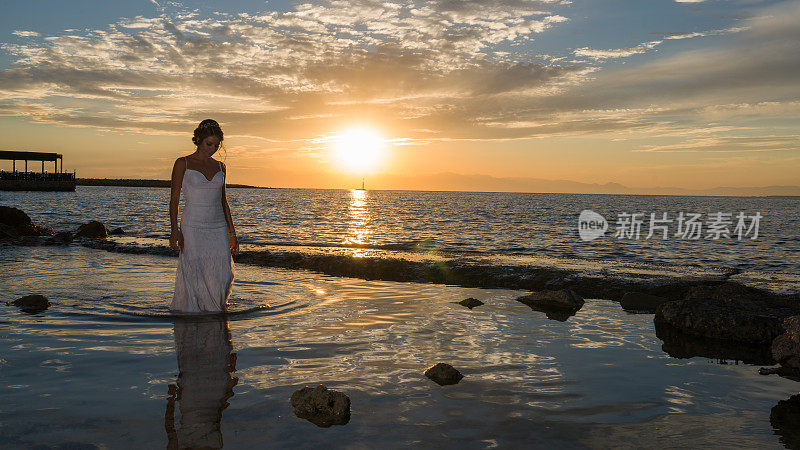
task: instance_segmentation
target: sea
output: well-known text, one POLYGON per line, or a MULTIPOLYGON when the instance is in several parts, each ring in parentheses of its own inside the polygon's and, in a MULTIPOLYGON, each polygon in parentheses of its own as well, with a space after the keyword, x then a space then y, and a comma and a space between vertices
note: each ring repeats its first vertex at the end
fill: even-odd
MULTIPOLYGON (((587 298, 584 307, 566 321, 551 320, 515 299, 529 292, 500 287, 491 288, 333 276, 308 270, 237 262, 230 315, 182 318, 169 313, 177 259, 164 250, 169 233, 168 188, 78 186, 75 192, 0 192, 0 204, 20 208, 38 224, 68 232, 93 219, 125 232, 108 238, 140 251, 115 252, 81 245, 0 245, 0 448, 302 447, 307 448, 479 448, 742 447, 776 448, 800 446, 795 425, 775 414, 798 389, 797 380, 758 374, 758 365, 732 359, 674 354, 655 334, 652 314, 629 314, 608 298, 587 298), (351 399, 351 417, 346 424, 321 427, 295 415, 289 397, 298 389, 321 384, 344 393, 351 399), (449 363, 465 376, 457 385, 440 386, 424 376, 425 369, 439 362, 449 363), (44 294, 52 304, 46 311, 28 315, 7 302, 28 294, 44 294), (471 310, 456 303, 469 296, 485 303, 471 310)), ((226 191, 243 251, 338 255, 347 258, 420 259, 438 262, 466 261, 487 266, 547 267, 610 277, 673 277, 722 274, 744 284, 783 294, 800 293, 800 210, 797 197, 719 197, 231 188, 226 191)))

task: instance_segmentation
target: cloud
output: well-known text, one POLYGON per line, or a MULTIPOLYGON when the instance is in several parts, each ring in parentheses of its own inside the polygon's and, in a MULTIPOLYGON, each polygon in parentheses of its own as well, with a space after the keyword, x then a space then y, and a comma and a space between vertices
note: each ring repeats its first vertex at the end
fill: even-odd
POLYGON ((205 17, 189 12, 162 13, 157 17, 124 19, 104 29, 65 32, 33 42, 0 45, 15 59, 13 68, 0 72, 0 101, 17 106, 72 104, 71 115, 45 113, 51 108, 16 108, 38 121, 68 124, 112 124, 120 120, 150 124, 157 115, 163 123, 177 123, 212 113, 249 120, 277 122, 331 118, 380 98, 401 99, 391 106, 403 117, 443 108, 442 101, 453 104, 473 96, 488 96, 512 90, 540 88, 559 83, 582 70, 578 67, 505 61, 492 55, 492 45, 529 38, 567 19, 545 11, 552 1, 444 1, 415 5, 362 0, 355 2, 332 1, 319 4, 299 4, 293 11, 205 17))
POLYGON ((693 139, 678 144, 655 146, 650 146, 634 151, 639 152, 696 153, 725 153, 790 151, 795 152, 800 151, 800 135, 789 135, 787 136, 739 136, 713 137, 693 139))
POLYGON ((33 31, 16 30, 12 32, 12 34, 21 37, 37 37, 41 35, 37 32, 33 31))
POLYGON ((628 57, 637 54, 645 53, 646 51, 655 47, 663 42, 663 40, 655 40, 657 41, 646 42, 630 48, 606 49, 591 49, 587 47, 580 48, 573 51, 573 55, 580 57, 588 57, 595 60, 603 60, 613 58, 617 58, 628 57))
POLYGON ((236 132, 286 142, 306 138, 310 125, 324 132, 347 124, 343 121, 363 118, 387 125, 410 142, 438 140, 500 140, 603 133, 664 132, 707 128, 704 117, 745 117, 744 109, 725 109, 727 105, 760 105, 761 111, 796 112, 797 72, 800 67, 799 7, 786 5, 767 10, 735 27, 693 33, 657 33, 664 37, 623 49, 574 49, 573 56, 591 59, 592 64, 551 57, 547 62, 534 62, 521 44, 533 42, 549 30, 570 21, 552 10, 563 2, 510 0, 410 2, 400 4, 371 0, 301 3, 288 12, 201 16, 192 11, 160 11, 157 17, 137 17, 121 20, 102 29, 66 32, 0 45, 15 60, 12 68, 0 72, 0 114, 23 116, 39 122, 163 133, 178 132, 194 121, 213 115, 225 124, 236 124, 236 132), (685 51, 636 65, 602 66, 606 62, 645 52, 672 40, 731 34, 713 47, 685 51))

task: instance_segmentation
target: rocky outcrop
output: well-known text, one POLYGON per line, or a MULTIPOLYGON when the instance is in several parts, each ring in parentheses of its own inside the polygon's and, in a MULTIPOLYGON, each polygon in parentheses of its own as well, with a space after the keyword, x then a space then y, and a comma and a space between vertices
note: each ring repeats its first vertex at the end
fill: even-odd
POLYGON ((800 315, 785 318, 782 324, 784 333, 775 338, 771 347, 772 356, 783 366, 793 369, 800 370, 800 315))
POLYGON ((456 384, 464 377, 459 371, 449 364, 440 362, 429 368, 424 372, 425 376, 440 385, 451 385, 456 384))
POLYGON ((343 393, 335 390, 329 389, 325 386, 320 384, 314 388, 307 386, 297 390, 292 395, 290 400, 296 416, 307 420, 321 427, 329 427, 332 425, 343 425, 348 423, 350 418, 350 398, 343 393))
POLYGON ((108 231, 106 227, 101 222, 97 221, 90 221, 90 222, 83 224, 79 226, 75 233, 74 238, 80 238, 82 237, 94 239, 105 239, 108 235, 108 231))
POLYGON ((47 309, 50 305, 48 299, 42 295, 29 295, 17 299, 11 303, 19 308, 24 312, 32 314, 41 312, 47 309))
POLYGON ((457 303, 461 305, 469 308, 470 309, 485 304, 479 300, 469 297, 457 303))
POLYGON ((114 235, 120 235, 125 234, 124 230, 120 227, 117 227, 110 231, 109 234, 114 235))
POLYGON ((13 240, 27 236, 46 236, 53 235, 53 231, 47 227, 34 224, 28 215, 23 211, 17 208, 6 206, 0 206, 0 241, 5 240, 13 240))
POLYGON ((645 293, 639 292, 626 292, 620 300, 620 304, 623 309, 630 312, 643 313, 655 313, 658 307, 669 300, 665 298, 645 293))
POLYGON ((792 395, 789 399, 780 401, 771 409, 770 418, 770 423, 776 434, 780 436, 781 443, 787 448, 800 448, 800 394, 792 395))
POLYGON ((563 289, 559 290, 547 290, 535 292, 531 294, 517 298, 516 300, 527 305, 532 309, 546 313, 548 318, 561 321, 565 321, 571 316, 575 314, 584 304, 584 299, 572 290, 568 289, 563 289))
POLYGON ((783 332, 781 323, 785 318, 795 314, 796 309, 784 304, 759 299, 739 290, 723 291, 702 288, 692 292, 683 300, 666 302, 659 306, 654 317, 654 322, 670 325, 681 332, 695 336, 755 344, 770 345, 775 338, 783 332))

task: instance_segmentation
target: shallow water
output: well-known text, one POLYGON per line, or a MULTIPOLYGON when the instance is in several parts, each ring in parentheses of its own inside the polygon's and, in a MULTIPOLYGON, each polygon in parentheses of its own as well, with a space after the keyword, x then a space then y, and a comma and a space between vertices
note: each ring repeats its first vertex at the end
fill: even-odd
POLYGON ((719 446, 780 447, 769 421, 770 407, 799 390, 796 381, 756 375, 757 367, 698 358, 674 359, 663 352, 650 315, 625 314, 615 302, 590 298, 578 313, 565 322, 554 321, 514 300, 523 292, 339 278, 311 273, 238 264, 231 303, 234 311, 270 306, 227 318, 186 319, 169 316, 167 309, 174 285, 175 257, 119 254, 79 247, 0 247, 0 293, 5 301, 33 293, 45 294, 54 305, 40 315, 23 314, 12 306, 0 306, 0 442, 7 448, 68 445, 151 448, 173 443, 244 448, 279 446, 375 448, 419 445, 475 448, 506 447, 719 446), (353 403, 350 423, 323 429, 293 415, 289 397, 297 388, 321 383, 346 393, 353 403), (421 373, 440 360, 452 364, 466 376, 458 385, 438 386, 421 373), (453 303, 471 295, 487 303, 472 310, 453 303))

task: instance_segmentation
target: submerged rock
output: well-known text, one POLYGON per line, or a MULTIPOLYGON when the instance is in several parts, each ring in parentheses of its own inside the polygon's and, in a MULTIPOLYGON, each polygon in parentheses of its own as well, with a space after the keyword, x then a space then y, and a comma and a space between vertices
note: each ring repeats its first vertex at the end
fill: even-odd
POLYGON ((800 316, 793 316, 785 319, 782 323, 782 328, 786 331, 774 339, 772 343, 771 349, 773 357, 782 365, 794 369, 800 369, 800 316))
POLYGON ((638 292, 626 292, 620 301, 620 304, 623 309, 630 312, 634 312, 655 313, 658 306, 668 301, 666 298, 649 294, 638 292))
POLYGON ((120 227, 117 227, 109 232, 109 234, 114 235, 120 235, 125 234, 124 230, 120 227))
POLYGON ((91 221, 87 223, 80 225, 75 234, 74 237, 77 238, 83 237, 95 239, 98 238, 106 238, 108 235, 108 230, 101 222, 97 221, 91 221))
POLYGON ((525 304, 535 310, 545 312, 548 318, 560 321, 565 321, 571 316, 575 314, 584 304, 584 299, 570 289, 562 289, 560 290, 547 290, 535 292, 531 294, 517 298, 516 300, 525 304))
POLYGON ((350 398, 345 394, 338 391, 329 389, 325 386, 320 384, 314 388, 306 386, 294 392, 291 397, 291 403, 294 408, 294 412, 297 417, 305 419, 321 427, 329 427, 332 425, 343 425, 348 423, 350 418, 350 398))
POLYGON ((469 308, 470 309, 485 304, 479 300, 470 297, 458 302, 461 305, 469 308))
POLYGON ((43 226, 35 225, 28 215, 23 211, 17 208, 0 205, 0 240, 11 240, 26 236, 41 236, 52 235, 53 231, 47 227, 43 226))
POLYGON ((425 376, 440 385, 449 385, 456 384, 464 377, 459 371, 449 364, 440 362, 429 368, 424 372, 425 376))
POLYGON ((714 297, 694 298, 688 296, 683 300, 666 302, 659 306, 654 317, 654 322, 667 324, 687 334, 730 341, 759 344, 771 344, 774 338, 782 333, 781 321, 793 313, 792 309, 763 301, 740 298, 730 298, 722 299, 714 297))
POLYGON ((800 448, 800 394, 792 395, 789 399, 780 401, 771 409, 770 418, 770 423, 775 431, 780 437, 781 443, 788 448, 800 448))
POLYGON ((24 312, 34 314, 46 310, 50 304, 47 298, 42 295, 28 295, 15 300, 12 304, 20 308, 24 312))

